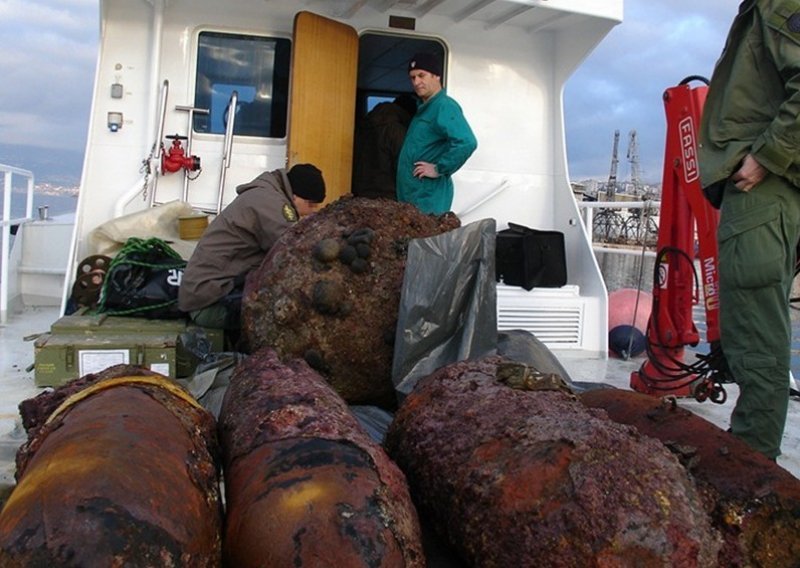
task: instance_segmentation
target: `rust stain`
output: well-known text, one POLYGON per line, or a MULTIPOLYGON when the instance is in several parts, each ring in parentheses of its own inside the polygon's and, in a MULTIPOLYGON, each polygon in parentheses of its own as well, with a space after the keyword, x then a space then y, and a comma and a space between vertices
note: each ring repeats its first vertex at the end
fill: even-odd
MULTIPOLYGON (((162 566, 169 565, 218 566, 221 558, 221 508, 215 454, 214 417, 157 385, 141 383, 120 383, 73 402, 68 408, 63 408, 48 422, 45 418, 69 395, 58 391, 28 405, 40 419, 18 454, 18 483, 0 514, 0 566, 59 565, 109 566, 118 565, 162 566)), ((82 386, 133 371, 123 365, 103 376, 83 380, 82 386)), ((68 385, 64 390, 72 392, 76 389, 68 385)))
MULTIPOLYGON (((715 563, 720 543, 696 490, 673 455, 660 444, 589 410, 573 396, 559 388, 520 390, 508 387, 508 363, 498 356, 446 366, 421 381, 398 410, 387 435, 386 448, 406 474, 419 510, 469 565, 480 566, 709 566, 715 563), (503 365, 502 380, 497 378, 498 365, 503 365)), ((511 381, 528 389, 527 381, 511 381)))
POLYGON ((682 407, 672 399, 659 399, 636 392, 613 389, 601 389, 580 394, 580 400, 588 407, 602 409, 614 421, 635 427, 641 433, 659 440, 674 453, 691 476, 700 492, 704 506, 713 523, 722 535, 724 543, 719 555, 719 566, 800 567, 800 480, 735 437, 682 407))
POLYGON ((225 451, 225 489, 227 508, 224 548, 225 562, 231 566, 316 566, 381 567, 425 565, 418 520, 402 473, 360 427, 345 403, 304 361, 292 360, 283 364, 273 350, 262 349, 236 368, 220 417, 220 430, 225 451))

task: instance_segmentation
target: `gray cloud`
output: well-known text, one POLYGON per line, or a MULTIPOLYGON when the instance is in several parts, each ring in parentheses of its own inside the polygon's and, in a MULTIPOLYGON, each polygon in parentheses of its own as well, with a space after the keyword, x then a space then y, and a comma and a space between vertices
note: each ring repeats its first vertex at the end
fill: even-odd
POLYGON ((622 180, 631 173, 626 158, 628 131, 636 129, 639 147, 640 168, 645 181, 656 182, 661 181, 665 136, 665 118, 662 97, 664 90, 679 83, 684 78, 691 75, 710 77, 714 64, 722 49, 726 33, 739 5, 729 0, 625 0, 624 22, 613 30, 569 80, 565 92, 565 106, 569 168, 572 179, 594 178, 605 179, 609 173, 614 129, 621 131, 619 176, 622 180))
POLYGON ((29 145, 50 148, 82 148, 86 135, 97 51, 98 29, 98 0, 6 0, 0 4, 0 42, 5 46, 0 55, 0 74, 3 78, 3 87, 0 91, 0 140, 7 144, 29 145))

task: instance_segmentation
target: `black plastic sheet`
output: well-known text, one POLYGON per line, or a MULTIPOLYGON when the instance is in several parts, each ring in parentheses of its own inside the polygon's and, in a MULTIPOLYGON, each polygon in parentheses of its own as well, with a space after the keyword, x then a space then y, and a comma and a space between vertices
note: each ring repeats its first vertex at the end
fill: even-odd
POLYGON ((394 349, 392 379, 400 400, 409 393, 419 379, 447 364, 493 353, 496 346, 497 332, 496 320, 497 302, 495 283, 495 248, 496 228, 494 219, 485 219, 447 233, 424 239, 415 239, 410 241, 398 315, 397 333, 394 349))

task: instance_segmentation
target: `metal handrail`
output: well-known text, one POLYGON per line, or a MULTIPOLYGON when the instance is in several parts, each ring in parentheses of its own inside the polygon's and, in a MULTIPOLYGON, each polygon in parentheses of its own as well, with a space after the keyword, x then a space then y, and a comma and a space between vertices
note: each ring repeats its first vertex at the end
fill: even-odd
POLYGON ((32 220, 34 177, 31 171, 18 168, 11 166, 0 164, 0 171, 4 173, 2 226, 0 230, 0 285, 0 324, 6 324, 8 315, 9 273, 11 227, 32 220), (11 212, 10 208, 14 174, 27 178, 26 214, 24 218, 11 219, 11 212))
MULTIPOLYGON (((590 244, 595 252, 605 252, 615 254, 640 254, 628 250, 609 247, 598 246, 593 243, 593 239, 594 209, 640 209, 651 208, 660 210, 661 202, 652 200, 638 201, 576 201, 578 208, 583 211, 583 222, 590 244)), ((646 251, 645 256, 653 256, 656 254, 651 251, 646 251)))
POLYGON ((216 214, 218 214, 222 211, 224 188, 227 170, 230 165, 235 122, 238 103, 238 91, 234 90, 231 95, 227 111, 227 120, 226 131, 223 145, 223 149, 219 187, 216 214))
MULTIPOLYGON (((164 151, 163 144, 163 136, 169 92, 169 81, 164 79, 160 90, 159 101, 158 121, 156 131, 156 137, 151 148, 150 155, 145 159, 147 171, 152 173, 152 189, 149 201, 149 206, 152 207, 159 204, 156 199, 156 194, 160 172, 160 168, 161 156, 164 151)), ((148 190, 145 185, 144 191, 148 190)))

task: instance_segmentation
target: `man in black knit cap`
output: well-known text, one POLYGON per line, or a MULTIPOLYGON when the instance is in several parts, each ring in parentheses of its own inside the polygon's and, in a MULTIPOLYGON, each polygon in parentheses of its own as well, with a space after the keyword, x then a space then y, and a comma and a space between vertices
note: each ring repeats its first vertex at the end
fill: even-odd
POLYGON ((204 233, 186 267, 179 290, 178 306, 181 310, 190 314, 193 321, 201 326, 237 331, 240 327, 241 298, 246 274, 259 267, 263 259, 280 235, 301 217, 313 213, 325 198, 325 184, 320 170, 311 164, 298 164, 288 170, 282 169, 263 173, 253 180, 236 188, 237 196, 214 220, 204 233))

